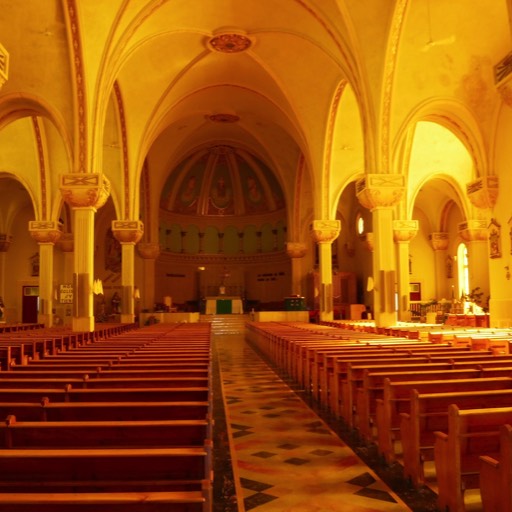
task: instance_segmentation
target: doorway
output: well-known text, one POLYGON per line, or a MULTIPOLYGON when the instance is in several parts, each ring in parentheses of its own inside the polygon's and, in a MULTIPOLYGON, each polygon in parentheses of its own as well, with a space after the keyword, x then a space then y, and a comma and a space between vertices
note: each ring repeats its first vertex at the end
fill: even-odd
POLYGON ((39 299, 39 286, 22 286, 23 293, 22 298, 22 323, 38 323, 39 299))

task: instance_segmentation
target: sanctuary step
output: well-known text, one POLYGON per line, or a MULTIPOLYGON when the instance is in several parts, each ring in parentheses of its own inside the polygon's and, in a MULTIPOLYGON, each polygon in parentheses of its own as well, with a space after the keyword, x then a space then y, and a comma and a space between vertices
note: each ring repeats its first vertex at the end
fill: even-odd
POLYGON ((225 315, 202 315, 200 321, 208 322, 212 322, 212 332, 214 335, 225 334, 243 334, 245 330, 245 323, 250 320, 249 315, 247 314, 239 315, 227 314, 225 315))

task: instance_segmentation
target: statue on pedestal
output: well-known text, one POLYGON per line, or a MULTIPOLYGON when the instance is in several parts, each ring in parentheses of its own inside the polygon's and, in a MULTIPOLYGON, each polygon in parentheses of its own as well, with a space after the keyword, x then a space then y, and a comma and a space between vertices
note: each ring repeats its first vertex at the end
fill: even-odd
POLYGON ((112 313, 115 314, 119 314, 121 313, 120 302, 121 304, 121 299, 118 293, 116 291, 111 298, 112 313))

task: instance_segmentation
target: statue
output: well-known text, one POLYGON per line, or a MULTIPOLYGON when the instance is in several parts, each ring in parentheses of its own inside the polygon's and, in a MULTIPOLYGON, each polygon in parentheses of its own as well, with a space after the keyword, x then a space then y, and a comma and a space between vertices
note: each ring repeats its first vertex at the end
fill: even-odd
POLYGON ((120 314, 121 312, 120 306, 121 300, 120 296, 116 291, 111 298, 112 312, 114 314, 120 314))

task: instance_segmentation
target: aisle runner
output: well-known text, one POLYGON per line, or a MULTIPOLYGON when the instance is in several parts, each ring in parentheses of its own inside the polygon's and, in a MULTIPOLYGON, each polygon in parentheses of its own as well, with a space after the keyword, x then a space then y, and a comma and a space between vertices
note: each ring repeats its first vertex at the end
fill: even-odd
POLYGON ((233 462, 240 481, 245 510, 261 512, 368 512, 372 511, 401 512, 410 510, 334 433, 272 370, 243 340, 241 336, 214 336, 220 366, 231 442, 234 447, 233 462))

